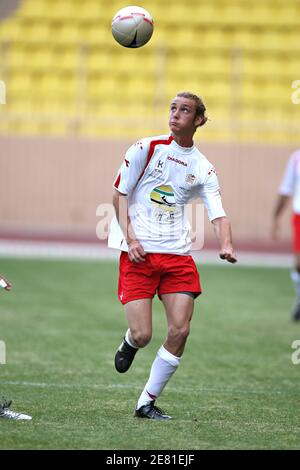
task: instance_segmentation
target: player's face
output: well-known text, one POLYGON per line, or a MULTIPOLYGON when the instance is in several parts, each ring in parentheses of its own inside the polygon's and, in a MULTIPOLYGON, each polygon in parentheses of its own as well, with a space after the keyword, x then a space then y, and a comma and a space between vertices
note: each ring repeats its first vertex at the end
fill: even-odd
POLYGON ((169 127, 172 132, 176 135, 188 134, 192 134, 195 132, 196 128, 201 122, 201 117, 196 116, 196 103, 192 100, 187 98, 181 97, 176 97, 171 103, 170 107, 169 122, 169 127))

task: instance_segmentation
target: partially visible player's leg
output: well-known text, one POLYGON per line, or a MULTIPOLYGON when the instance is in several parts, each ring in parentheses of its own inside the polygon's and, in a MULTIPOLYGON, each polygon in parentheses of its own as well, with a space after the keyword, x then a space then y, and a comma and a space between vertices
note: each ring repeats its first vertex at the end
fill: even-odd
POLYGON ((292 311, 292 319, 295 321, 300 321, 300 253, 295 253, 295 267, 291 274, 291 277, 294 283, 296 296, 295 304, 292 311))
POLYGON ((293 249, 295 258, 295 265, 294 269, 291 274, 291 277, 294 283, 296 295, 295 304, 292 311, 292 318, 295 322, 300 320, 300 215, 294 213, 292 220, 293 245, 293 249))
POLYGON ((168 325, 168 333, 167 338, 164 344, 165 349, 175 356, 180 357, 183 353, 185 345, 190 329, 190 322, 192 318, 194 306, 194 298, 189 295, 181 293, 177 293, 173 294, 166 294, 161 296, 165 307, 168 325))
POLYGON ((120 258, 120 270, 118 290, 118 295, 121 302, 124 306, 129 328, 115 356, 115 367, 118 372, 126 372, 129 368, 133 360, 138 348, 146 346, 151 339, 152 331, 152 298, 154 297, 159 281, 159 273, 155 271, 150 255, 147 255, 146 260, 140 263, 135 263, 130 261, 127 253, 122 252, 120 258))
POLYGON ((115 355, 115 367, 118 372, 123 373, 129 369, 132 363, 138 348, 142 348, 146 346, 151 339, 152 333, 152 298, 146 298, 144 299, 134 300, 125 304, 125 312, 129 327, 115 355))
POLYGON ((155 400, 157 399, 172 376, 179 366, 181 356, 183 352, 188 334, 190 322, 193 314, 194 300, 192 296, 180 293, 163 294, 161 297, 165 308, 168 325, 168 334, 165 343, 158 351, 152 366, 149 378, 139 399, 136 408, 136 416, 155 419, 170 419, 170 416, 166 415, 154 405, 155 400))
POLYGON ((130 334, 129 336, 133 343, 137 348, 142 348, 146 346, 151 339, 152 333, 152 298, 145 298, 143 299, 135 300, 127 303, 125 306, 125 312, 128 323, 130 334))
POLYGON ((13 420, 31 420, 32 418, 31 416, 18 412, 12 411, 14 410, 9 409, 12 402, 11 400, 8 400, 2 397, 0 399, 0 418, 8 419, 13 420))

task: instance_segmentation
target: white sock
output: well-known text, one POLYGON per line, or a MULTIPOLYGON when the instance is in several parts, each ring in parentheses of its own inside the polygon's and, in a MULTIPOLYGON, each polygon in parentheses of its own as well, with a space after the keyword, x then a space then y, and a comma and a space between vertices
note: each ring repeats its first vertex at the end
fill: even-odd
POLYGON ((128 329, 125 335, 125 339, 128 344, 134 348, 138 349, 138 347, 134 341, 133 340, 130 333, 130 329, 128 329))
POLYGON ((300 304, 300 275, 298 271, 294 270, 291 273, 291 278, 293 281, 295 285, 296 295, 296 303, 299 304, 300 304))
POLYGON ((156 399, 161 393, 173 374, 176 370, 179 365, 180 361, 180 357, 176 357, 164 348, 164 346, 161 346, 157 353, 156 357, 152 365, 150 374, 149 378, 141 395, 138 401, 136 409, 138 409, 151 401, 156 399))

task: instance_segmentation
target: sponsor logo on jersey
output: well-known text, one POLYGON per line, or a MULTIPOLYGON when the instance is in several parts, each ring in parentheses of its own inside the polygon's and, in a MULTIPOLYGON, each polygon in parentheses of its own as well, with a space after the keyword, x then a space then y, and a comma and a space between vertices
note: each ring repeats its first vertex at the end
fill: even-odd
POLYGON ((154 177, 155 178, 159 180, 164 180, 158 175, 162 175, 163 174, 163 170, 164 162, 160 160, 156 163, 156 167, 151 171, 149 175, 154 177))
POLYGON ((187 163, 181 160, 179 160, 179 159, 169 155, 167 158, 169 160, 179 164, 187 167, 187 163))
POLYGON ((196 176, 192 174, 187 174, 185 179, 188 184, 192 185, 194 184, 196 180, 196 176))
POLYGON ((161 185, 161 186, 154 188, 150 194, 150 198, 152 202, 154 204, 159 206, 165 210, 174 210, 176 203, 174 194, 173 189, 171 186, 165 185, 161 185))

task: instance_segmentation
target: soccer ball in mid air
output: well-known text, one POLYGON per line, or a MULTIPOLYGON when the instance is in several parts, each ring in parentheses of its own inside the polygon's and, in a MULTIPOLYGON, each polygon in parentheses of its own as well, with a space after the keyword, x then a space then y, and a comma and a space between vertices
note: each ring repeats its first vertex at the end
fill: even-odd
POLYGON ((150 39, 153 33, 154 24, 153 19, 146 9, 136 6, 130 6, 123 8, 116 13, 112 21, 112 33, 116 41, 124 47, 133 48, 138 48, 146 44, 150 39))

